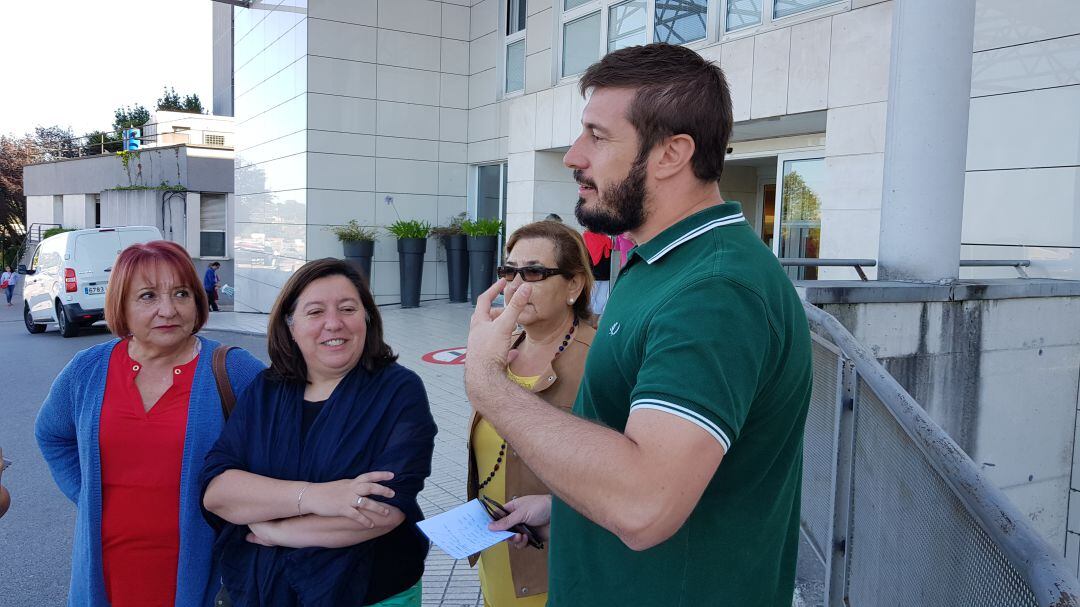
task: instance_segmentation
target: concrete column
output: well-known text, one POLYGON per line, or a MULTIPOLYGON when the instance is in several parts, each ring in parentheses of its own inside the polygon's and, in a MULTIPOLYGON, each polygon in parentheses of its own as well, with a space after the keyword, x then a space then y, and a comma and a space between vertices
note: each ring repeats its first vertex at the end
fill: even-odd
POLYGON ((966 161, 975 0, 896 0, 894 10, 879 253, 879 279, 919 282, 955 281, 958 277, 966 161))

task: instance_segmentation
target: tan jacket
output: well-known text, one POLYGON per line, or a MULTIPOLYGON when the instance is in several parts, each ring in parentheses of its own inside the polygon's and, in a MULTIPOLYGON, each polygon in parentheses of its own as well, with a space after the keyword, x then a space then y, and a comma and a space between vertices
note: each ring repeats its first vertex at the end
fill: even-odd
MULTIPOLYGON (((595 334, 595 328, 582 321, 575 331, 573 340, 540 377, 532 391, 546 402, 568 411, 572 408, 584 371, 585 361, 595 334)), ((519 598, 547 592, 548 584, 547 549, 540 550, 530 547, 522 549, 509 549, 510 567, 516 594, 519 598)), ((517 455, 512 445, 508 445, 505 464, 505 482, 507 501, 523 495, 546 494, 551 492, 517 455)), ((469 458, 467 497, 470 501, 478 496, 479 474, 472 445, 472 438, 481 417, 474 411, 470 423, 468 450, 469 458)), ((512 337, 514 344, 521 338, 519 330, 512 337)), ((478 557, 474 555, 469 558, 470 565, 475 565, 478 557)))

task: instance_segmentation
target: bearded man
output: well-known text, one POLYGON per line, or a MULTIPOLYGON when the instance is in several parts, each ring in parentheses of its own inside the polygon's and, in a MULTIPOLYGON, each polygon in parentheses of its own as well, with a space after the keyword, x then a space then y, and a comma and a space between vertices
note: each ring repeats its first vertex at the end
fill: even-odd
POLYGON ((510 335, 530 293, 528 282, 519 287, 501 314, 489 308, 503 286, 501 280, 479 299, 471 324, 465 378, 470 401, 555 495, 553 500, 522 498, 506 505, 511 514, 495 525, 504 529, 520 522, 540 526, 550 521, 549 607, 624 605, 647 606, 790 606, 792 599, 798 543, 803 434, 812 378, 810 336, 802 304, 786 274, 743 217, 739 204, 722 200, 718 186, 732 124, 731 98, 721 69, 684 47, 654 44, 615 51, 587 70, 579 84, 588 101, 582 117, 583 130, 563 159, 580 186, 576 217, 589 230, 613 235, 628 232, 636 245, 615 284, 591 348, 572 415, 553 407, 506 379, 510 335))

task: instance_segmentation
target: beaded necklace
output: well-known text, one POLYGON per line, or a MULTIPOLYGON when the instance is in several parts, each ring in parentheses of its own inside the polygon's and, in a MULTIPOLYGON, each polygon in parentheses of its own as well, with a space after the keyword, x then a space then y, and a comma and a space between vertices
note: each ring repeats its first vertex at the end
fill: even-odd
MULTIPOLYGON (((479 486, 478 493, 484 489, 495 477, 500 468, 504 458, 507 445, 505 439, 501 444, 498 456, 495 464, 492 470, 488 476, 479 486)), ((575 317, 571 327, 553 356, 552 361, 560 355, 568 346, 573 334, 578 326, 579 320, 575 317)), ((524 338, 524 331, 522 335, 524 338)))

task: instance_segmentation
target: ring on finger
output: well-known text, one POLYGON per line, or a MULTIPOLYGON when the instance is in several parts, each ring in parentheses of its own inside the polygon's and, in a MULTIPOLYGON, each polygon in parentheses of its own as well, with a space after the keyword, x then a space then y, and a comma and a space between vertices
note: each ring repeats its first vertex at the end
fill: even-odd
POLYGON ((356 502, 356 507, 357 507, 361 506, 362 502, 365 498, 363 496, 359 496, 356 502))

